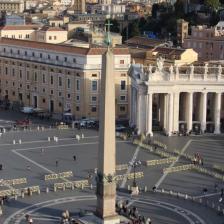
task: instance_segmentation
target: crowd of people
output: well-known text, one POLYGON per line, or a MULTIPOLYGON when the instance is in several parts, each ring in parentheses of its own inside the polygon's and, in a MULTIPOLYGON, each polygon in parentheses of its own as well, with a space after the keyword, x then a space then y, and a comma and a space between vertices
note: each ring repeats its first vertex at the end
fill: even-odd
POLYGON ((118 201, 116 204, 116 212, 120 215, 122 215, 130 219, 130 222, 127 224, 152 224, 152 222, 150 218, 147 218, 139 214, 137 207, 133 206, 134 207, 129 207, 129 201, 127 200, 125 201, 118 201))
POLYGON ((204 160, 202 156, 198 153, 196 153, 194 154, 193 163, 195 165, 202 165, 203 167, 204 163, 204 160))

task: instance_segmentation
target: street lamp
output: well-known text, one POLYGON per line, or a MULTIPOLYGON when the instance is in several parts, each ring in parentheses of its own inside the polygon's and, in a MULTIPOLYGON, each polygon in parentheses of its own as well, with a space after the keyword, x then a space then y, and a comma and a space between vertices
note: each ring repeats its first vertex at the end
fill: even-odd
POLYGON ((136 188, 137 187, 136 176, 136 168, 141 166, 141 161, 139 160, 140 161, 135 161, 130 163, 130 164, 133 168, 134 170, 134 174, 133 187, 136 188))

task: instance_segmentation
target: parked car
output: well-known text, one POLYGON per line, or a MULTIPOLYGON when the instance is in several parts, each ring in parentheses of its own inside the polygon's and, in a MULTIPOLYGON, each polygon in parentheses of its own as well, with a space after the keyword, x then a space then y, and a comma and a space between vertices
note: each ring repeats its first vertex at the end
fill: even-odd
POLYGON ((126 126, 125 128, 124 126, 119 124, 120 125, 116 125, 116 129, 114 129, 118 132, 122 132, 126 130, 126 126))
POLYGON ((21 112, 28 114, 30 114, 34 112, 34 108, 32 107, 22 107, 21 112))

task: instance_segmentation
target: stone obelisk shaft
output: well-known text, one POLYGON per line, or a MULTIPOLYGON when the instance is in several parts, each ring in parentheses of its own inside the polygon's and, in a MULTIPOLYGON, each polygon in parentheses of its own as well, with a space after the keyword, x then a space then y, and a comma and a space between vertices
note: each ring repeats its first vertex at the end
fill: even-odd
POLYGON ((115 221, 117 218, 115 209, 116 195, 116 184, 113 178, 115 174, 115 164, 116 159, 115 150, 116 149, 115 144, 115 94, 114 71, 114 57, 113 53, 109 47, 103 57, 102 63, 101 86, 100 111, 99 123, 100 121, 99 138, 98 167, 97 184, 97 216, 102 219, 102 223, 118 223, 115 221))

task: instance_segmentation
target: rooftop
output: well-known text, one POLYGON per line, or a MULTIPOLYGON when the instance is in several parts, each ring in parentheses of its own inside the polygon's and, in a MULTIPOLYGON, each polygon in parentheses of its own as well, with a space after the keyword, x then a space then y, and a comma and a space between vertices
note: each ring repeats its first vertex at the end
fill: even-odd
MULTIPOLYGON (((53 44, 40 42, 23 40, 7 38, 0 38, 0 45, 4 45, 20 47, 30 48, 46 50, 58 52, 62 52, 66 53, 84 55, 101 55, 105 53, 107 48, 94 46, 95 47, 86 48, 76 47, 63 45, 61 44, 53 44)), ((127 55, 130 53, 129 52, 128 48, 121 47, 115 47, 117 48, 113 48, 113 53, 116 55, 127 55)))

